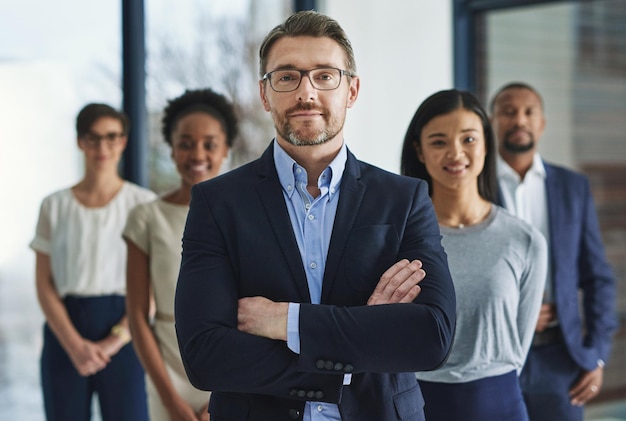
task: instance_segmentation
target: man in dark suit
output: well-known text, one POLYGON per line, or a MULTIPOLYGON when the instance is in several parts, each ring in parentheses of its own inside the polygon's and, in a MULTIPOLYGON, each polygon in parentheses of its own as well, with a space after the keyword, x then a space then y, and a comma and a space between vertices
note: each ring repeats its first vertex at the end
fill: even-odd
POLYGON ((545 126, 542 98, 536 90, 524 83, 511 83, 498 90, 491 103, 492 122, 499 147, 498 173, 501 202, 510 211, 540 229, 548 241, 550 256, 546 289, 533 343, 520 378, 522 389, 531 421, 583 420, 583 404, 597 395, 602 385, 604 364, 609 356, 613 333, 617 325, 614 307, 616 288, 611 269, 606 259, 599 227, 588 180, 581 174, 544 162, 536 150, 545 126))
POLYGON ((357 160, 344 145, 343 126, 347 110, 356 102, 360 86, 350 42, 337 22, 321 14, 311 11, 296 13, 269 33, 260 47, 260 94, 264 109, 272 114, 277 135, 260 159, 194 188, 183 240, 183 253, 175 304, 176 326, 182 358, 189 378, 197 388, 213 391, 209 408, 212 420, 353 420, 357 421, 424 420, 422 396, 413 371, 432 370, 444 363, 452 341, 455 322, 455 295, 426 182, 395 175, 357 160))

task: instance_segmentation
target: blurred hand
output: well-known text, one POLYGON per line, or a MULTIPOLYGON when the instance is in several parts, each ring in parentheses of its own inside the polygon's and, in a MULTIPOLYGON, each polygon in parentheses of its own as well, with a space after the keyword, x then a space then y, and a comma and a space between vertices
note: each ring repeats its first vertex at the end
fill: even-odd
POLYGON ((68 351, 69 356, 74 366, 80 375, 86 377, 94 374, 104 369, 110 360, 109 356, 95 343, 84 338, 81 343, 75 348, 68 351))
POLYGON ((603 367, 598 366, 595 370, 584 372, 579 379, 570 390, 571 403, 574 405, 581 406, 587 403, 591 399, 597 396, 599 393, 603 383, 603 367))
POLYGON ((541 304, 540 312, 536 327, 536 332, 541 332, 547 328, 550 323, 556 319, 556 312, 554 304, 541 304))
POLYGON ((210 421, 210 415, 208 412, 208 400, 207 403, 199 410, 197 414, 198 418, 199 421, 210 421))

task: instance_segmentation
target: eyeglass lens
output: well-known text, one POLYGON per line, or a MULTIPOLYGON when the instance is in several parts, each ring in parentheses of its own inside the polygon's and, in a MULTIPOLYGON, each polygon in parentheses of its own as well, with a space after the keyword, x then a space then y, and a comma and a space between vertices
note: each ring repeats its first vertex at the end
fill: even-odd
POLYGON ((99 144, 103 140, 108 144, 112 144, 116 142, 124 134, 120 133, 114 132, 111 132, 101 135, 93 133, 88 133, 83 137, 90 145, 95 145, 99 144))
POLYGON ((298 88, 301 82, 303 75, 306 74, 313 86, 319 90, 332 90, 337 88, 341 81, 342 73, 340 69, 328 68, 320 68, 306 71, 293 69, 277 70, 270 73, 270 83, 273 89, 279 92, 285 92, 292 91, 298 88))

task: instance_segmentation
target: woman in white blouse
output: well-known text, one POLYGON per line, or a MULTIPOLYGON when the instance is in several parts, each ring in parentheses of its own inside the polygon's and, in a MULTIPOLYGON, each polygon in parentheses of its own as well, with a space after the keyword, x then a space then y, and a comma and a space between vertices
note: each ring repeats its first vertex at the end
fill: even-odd
POLYGON ((105 104, 88 104, 79 112, 76 122, 78 148, 84 153, 85 174, 78 184, 51 194, 42 201, 35 237, 29 246, 36 252, 36 287, 38 299, 46 320, 41 361, 41 380, 47 420, 87 420, 91 418, 92 394, 98 395, 103 420, 147 420, 145 389, 143 370, 132 347, 125 312, 125 289, 126 247, 120 236, 128 213, 137 204, 151 200, 155 197, 153 192, 123 180, 118 173, 118 164, 127 143, 128 120, 124 114, 105 104))
POLYGON ((181 241, 189 205, 192 185, 219 175, 224 160, 237 134, 237 122, 232 106, 225 97, 209 89, 189 91, 170 101, 165 109, 162 121, 164 139, 172 148, 172 157, 180 177, 180 187, 150 203, 139 205, 130 214, 124 234, 128 246, 127 303, 129 320, 135 347, 148 376, 147 383, 149 413, 152 421, 188 420, 209 420, 208 405, 210 393, 195 389, 187 378, 179 352, 174 323, 174 298, 181 258, 181 241), (151 321, 151 302, 156 303, 156 313, 151 321))

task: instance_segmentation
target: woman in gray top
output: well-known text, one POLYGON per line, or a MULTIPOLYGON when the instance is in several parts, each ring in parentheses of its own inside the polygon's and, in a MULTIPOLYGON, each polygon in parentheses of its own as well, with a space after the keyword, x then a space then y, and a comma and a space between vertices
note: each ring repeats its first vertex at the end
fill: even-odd
POLYGON ((494 204, 496 194, 495 143, 488 117, 475 97, 468 92, 449 90, 438 92, 426 99, 417 110, 405 136, 401 164, 402 174, 427 180, 440 227, 457 296, 457 321, 454 344, 446 364, 437 371, 416 373, 424 396, 426 417, 429 421, 528 420, 517 378, 530 346, 540 306, 547 268, 547 249, 545 240, 539 231, 494 204))

